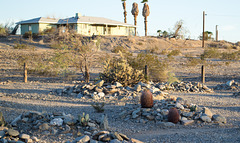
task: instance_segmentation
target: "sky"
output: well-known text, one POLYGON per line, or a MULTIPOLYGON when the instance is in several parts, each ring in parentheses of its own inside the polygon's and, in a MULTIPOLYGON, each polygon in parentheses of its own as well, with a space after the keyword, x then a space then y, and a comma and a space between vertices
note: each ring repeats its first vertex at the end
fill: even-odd
MULTIPOLYGON (((203 29, 203 10, 207 14, 205 18, 205 30, 213 32, 215 38, 215 28, 218 24, 219 40, 226 40, 232 42, 240 41, 240 0, 169 0, 149 0, 150 14, 148 18, 148 36, 157 36, 157 30, 168 31, 173 29, 176 22, 180 20, 184 22, 183 26, 189 31, 186 36, 197 40, 203 29)), ((33 0, 0 0, 0 23, 4 24, 10 21, 17 22, 22 20, 26 20, 39 17, 45 17, 66 18, 75 16, 75 13, 80 13, 85 16, 103 17, 123 22, 124 20, 122 3, 121 0, 39 0, 41 1, 33 0)), ((139 13, 137 21, 137 29, 140 36, 144 36, 144 18, 142 15, 142 9, 143 5, 140 0, 127 0, 127 23, 134 24, 134 19, 131 13, 132 5, 133 2, 137 2, 139 7, 139 13)))

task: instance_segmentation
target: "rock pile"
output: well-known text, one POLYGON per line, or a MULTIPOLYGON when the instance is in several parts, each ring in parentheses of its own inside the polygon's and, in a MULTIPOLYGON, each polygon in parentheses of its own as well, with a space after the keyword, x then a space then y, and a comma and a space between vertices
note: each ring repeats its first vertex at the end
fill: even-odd
POLYGON ((240 84, 237 82, 233 80, 231 80, 229 81, 224 84, 219 84, 213 89, 218 90, 239 90, 240 88, 240 84))
POLYGON ((79 143, 77 142, 85 143, 89 142, 94 143, 98 143, 98 141, 104 142, 117 143, 122 143, 135 142, 142 143, 136 139, 130 138, 125 135, 121 133, 116 132, 107 130, 101 130, 101 124, 96 121, 89 120, 86 126, 81 126, 78 120, 73 117, 73 116, 69 114, 67 115, 63 113, 51 113, 29 112, 22 114, 10 123, 9 127, 0 127, 0 142, 7 143, 21 143, 42 142, 37 136, 66 136, 71 136, 76 138, 72 141, 65 141, 68 143, 79 143))
POLYGON ((232 96, 236 97, 240 97, 240 92, 237 92, 232 94, 234 95, 232 96))
POLYGON ((148 122, 156 123, 165 126, 174 126, 176 125, 168 121, 168 117, 169 109, 174 108, 178 109, 180 115, 179 118, 180 123, 184 125, 187 125, 195 123, 204 123, 202 122, 211 123, 220 123, 218 124, 226 123, 226 118, 218 114, 214 114, 206 107, 201 108, 197 105, 191 104, 187 104, 182 98, 178 97, 179 98, 172 97, 167 99, 156 101, 153 107, 154 108, 141 108, 140 106, 134 107, 130 106, 126 106, 124 110, 119 114, 120 118, 121 118, 125 121, 131 120, 131 121, 140 123, 144 123, 144 124, 148 122))
POLYGON ((123 87, 121 83, 115 82, 114 84, 106 83, 102 80, 98 80, 95 84, 90 83, 88 84, 78 84, 72 87, 67 87, 62 90, 54 90, 53 93, 58 95, 61 96, 70 96, 78 98, 92 98, 96 100, 104 98, 113 99, 119 99, 126 98, 131 99, 134 97, 139 96, 144 89, 148 88, 155 96, 165 94, 168 94, 163 91, 165 91, 170 90, 184 92, 213 92, 212 89, 208 88, 206 85, 198 83, 184 82, 168 84, 166 83, 150 83, 148 84, 140 82, 134 86, 132 87, 126 86, 128 87, 123 87))

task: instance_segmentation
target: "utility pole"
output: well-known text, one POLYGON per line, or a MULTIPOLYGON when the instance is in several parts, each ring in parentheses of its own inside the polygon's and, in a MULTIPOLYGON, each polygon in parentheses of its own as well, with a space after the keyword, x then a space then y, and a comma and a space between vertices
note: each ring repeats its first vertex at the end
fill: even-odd
POLYGON ((202 40, 202 48, 204 48, 204 44, 205 34, 205 11, 203 11, 203 27, 202 40))
POLYGON ((216 42, 218 42, 218 25, 216 25, 216 42))

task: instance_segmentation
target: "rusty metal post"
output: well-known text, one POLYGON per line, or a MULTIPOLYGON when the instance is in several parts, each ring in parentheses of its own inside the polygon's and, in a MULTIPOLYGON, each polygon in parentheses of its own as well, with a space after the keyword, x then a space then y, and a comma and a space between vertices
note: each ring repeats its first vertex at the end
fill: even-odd
POLYGON ((26 84, 28 80, 27 79, 27 65, 28 64, 24 63, 24 81, 26 84))
POLYGON ((146 80, 148 80, 148 67, 149 66, 145 65, 144 75, 146 80))
POLYGON ((202 83, 205 83, 205 67, 206 66, 202 65, 201 72, 201 79, 202 83))
POLYGON ((202 46, 204 49, 204 45, 205 35, 205 11, 203 11, 203 27, 202 40, 202 46))

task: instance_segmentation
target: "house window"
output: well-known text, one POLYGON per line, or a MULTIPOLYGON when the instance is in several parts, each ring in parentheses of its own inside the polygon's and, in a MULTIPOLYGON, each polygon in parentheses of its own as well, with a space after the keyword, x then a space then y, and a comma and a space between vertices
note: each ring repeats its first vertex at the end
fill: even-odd
POLYGON ((32 28, 30 24, 28 27, 29 31, 32 31, 32 28))

